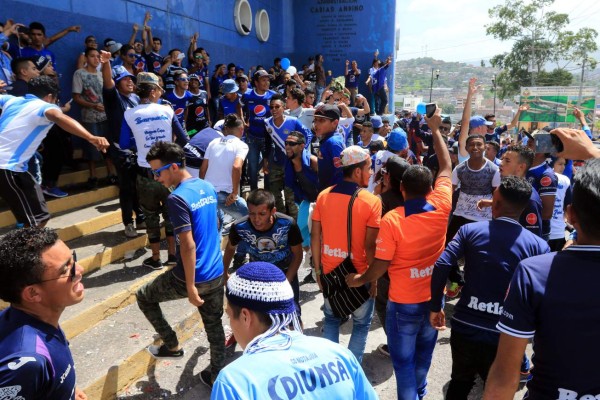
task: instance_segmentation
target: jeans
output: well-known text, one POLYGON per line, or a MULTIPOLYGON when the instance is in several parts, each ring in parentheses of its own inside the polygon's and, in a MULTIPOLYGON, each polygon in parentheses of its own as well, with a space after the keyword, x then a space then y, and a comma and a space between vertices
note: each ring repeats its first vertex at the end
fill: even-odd
POLYGON ((429 301, 415 304, 402 304, 388 301, 387 309, 386 322, 388 345, 396 377, 398 399, 405 400, 418 400, 423 398, 426 393, 427 380, 426 380, 438 334, 429 321, 429 301))
MULTIPOLYGON (((259 167, 261 159, 267 159, 267 150, 266 143, 264 138, 258 138, 248 135, 246 139, 246 142, 249 148, 248 157, 247 155, 248 165, 248 173, 250 185, 250 190, 256 190, 258 187, 258 177, 259 167)), ((265 175, 265 180, 267 179, 265 175)))
POLYGON ((300 230, 303 239, 302 246, 305 247, 310 247, 310 236, 309 225, 310 221, 309 220, 310 202, 307 200, 303 200, 298 206, 298 213, 297 224, 300 230))
MULTIPOLYGON (((370 298, 360 307, 351 314, 353 321, 353 327, 348 348, 357 358, 359 363, 361 363, 367 339, 367 335, 369 331, 374 311, 374 299, 370 298)), ((339 330, 342 320, 334 315, 328 300, 325 298, 324 311, 325 319, 324 317, 323 337, 332 341, 339 344, 339 330)))
POLYGON ((222 236, 227 236, 231 225, 234 221, 248 215, 248 210, 246 201, 241 197, 239 195, 237 200, 228 206, 226 206, 226 200, 229 194, 220 190, 218 193, 217 204, 219 211, 222 230, 222 236))
POLYGON ((320 102, 321 100, 321 98, 325 90, 325 86, 315 85, 315 101, 314 106, 320 102))
POLYGON ((284 167, 279 165, 275 164, 271 157, 269 165, 269 191, 275 196, 275 204, 277 211, 284 213, 297 220, 298 214, 298 208, 294 199, 294 193, 292 189, 285 186, 284 171, 284 167))

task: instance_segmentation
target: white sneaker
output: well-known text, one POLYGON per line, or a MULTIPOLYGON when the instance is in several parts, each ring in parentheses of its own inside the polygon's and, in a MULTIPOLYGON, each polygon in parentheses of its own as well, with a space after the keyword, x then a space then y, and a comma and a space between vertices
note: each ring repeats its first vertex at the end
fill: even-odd
POLYGON ((124 232, 126 237, 129 238, 134 238, 138 236, 138 234, 135 228, 134 227, 133 223, 129 223, 131 224, 126 225, 124 232))

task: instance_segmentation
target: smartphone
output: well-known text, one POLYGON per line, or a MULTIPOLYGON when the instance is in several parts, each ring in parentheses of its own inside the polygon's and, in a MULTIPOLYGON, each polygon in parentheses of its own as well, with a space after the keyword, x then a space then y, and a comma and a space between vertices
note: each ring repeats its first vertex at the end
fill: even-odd
POLYGON ((545 153, 556 154, 564 150, 562 143, 559 138, 555 135, 551 134, 547 132, 541 132, 534 135, 536 148, 536 153, 545 153))
POLYGON ((435 113, 437 108, 437 104, 435 103, 429 103, 427 104, 426 105, 426 116, 427 118, 431 118, 435 113))
POLYGON ((183 53, 179 53, 177 57, 178 60, 181 60, 185 58, 185 54, 183 53))

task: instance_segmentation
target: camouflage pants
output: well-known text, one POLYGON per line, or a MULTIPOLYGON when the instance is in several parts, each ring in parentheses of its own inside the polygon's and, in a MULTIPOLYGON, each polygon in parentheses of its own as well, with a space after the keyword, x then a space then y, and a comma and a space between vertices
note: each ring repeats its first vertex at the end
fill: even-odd
MULTIPOLYGON (((185 282, 175 277, 172 271, 168 271, 142 287, 136 293, 138 306, 159 335, 167 347, 172 348, 179 345, 176 333, 164 317, 159 303, 171 300, 188 298, 185 282)), ((224 297, 223 283, 222 276, 213 280, 196 285, 198 292, 204 303, 198 309, 202 319, 210 346, 211 373, 214 380, 225 364, 225 336, 222 324, 224 297)))
POLYGON ((166 200, 170 193, 168 189, 160 183, 152 179, 142 176, 138 174, 136 180, 136 185, 140 207, 146 217, 145 222, 146 222, 148 238, 150 243, 156 243, 160 242, 160 214, 162 214, 165 225, 166 236, 173 236, 173 228, 167 212, 166 200))
POLYGON ((285 187, 284 168, 275 164, 269 164, 269 190, 275 197, 275 205, 278 211, 287 214, 296 220, 298 213, 298 207, 295 201, 293 190, 291 188, 285 187), (285 205, 284 202, 284 197, 285 199, 285 205))

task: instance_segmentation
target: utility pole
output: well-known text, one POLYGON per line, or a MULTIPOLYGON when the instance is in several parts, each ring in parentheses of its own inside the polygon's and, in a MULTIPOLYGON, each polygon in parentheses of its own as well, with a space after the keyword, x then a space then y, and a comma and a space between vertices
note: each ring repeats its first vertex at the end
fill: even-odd
POLYGON ((581 109, 582 97, 582 91, 584 80, 584 76, 585 66, 588 59, 589 58, 585 57, 582 63, 581 78, 578 97, 578 102, 577 107, 581 109))
POLYGON ((531 85, 533 88, 534 84, 534 78, 535 58, 535 36, 536 30, 534 26, 534 30, 532 35, 533 41, 532 39, 531 50, 531 85))
POLYGON ((494 74, 492 79, 493 91, 493 113, 495 116, 496 112, 496 75, 494 74))
MULTIPOLYGON (((430 90, 429 103, 431 103, 432 99, 432 89, 434 77, 434 72, 434 68, 432 68, 431 73, 430 90)), ((436 74, 436 78, 434 79, 438 80, 439 78, 440 71, 438 68, 436 71, 435 69, 436 74)))

